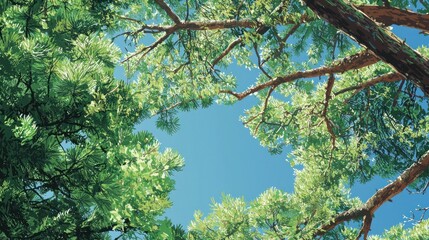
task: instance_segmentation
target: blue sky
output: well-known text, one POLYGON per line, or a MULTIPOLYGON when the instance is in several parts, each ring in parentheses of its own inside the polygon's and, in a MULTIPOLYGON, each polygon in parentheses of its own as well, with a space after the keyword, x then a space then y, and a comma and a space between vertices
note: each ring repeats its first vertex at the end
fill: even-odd
MULTIPOLYGON (((239 119, 245 110, 257 104, 256 98, 251 96, 231 106, 214 104, 208 108, 179 113, 181 127, 179 131, 171 135, 155 128, 155 118, 140 124, 136 130, 150 130, 161 143, 162 148, 172 148, 180 153, 185 158, 185 165, 184 170, 175 174, 176 188, 170 195, 174 206, 166 211, 166 216, 172 219, 173 223, 187 226, 193 218, 194 210, 200 210, 205 214, 209 213, 212 200, 220 201, 222 194, 229 194, 234 197, 243 197, 247 201, 253 200, 270 187, 274 187, 289 192, 293 192, 293 171, 285 160, 286 153, 281 155, 272 155, 260 145, 258 140, 252 137, 239 119)), ((256 70, 251 71, 244 68, 240 68, 235 65, 229 69, 237 77, 239 90, 247 89, 247 84, 252 82, 258 74, 256 70)))
MULTIPOLYGON (((166 211, 165 216, 171 218, 173 223, 187 226, 193 218, 194 210, 200 210, 205 214, 209 213, 212 199, 219 201, 222 194, 229 194, 235 197, 243 197, 247 201, 251 201, 268 188, 273 187, 289 192, 293 191, 294 173, 286 159, 287 150, 280 155, 270 155, 267 150, 260 146, 258 141, 251 136, 249 132, 238 119, 243 112, 257 103, 254 97, 249 97, 232 106, 222 106, 214 104, 209 108, 180 113, 181 126, 178 132, 171 136, 155 127, 155 119, 146 120, 137 126, 135 130, 150 130, 161 143, 162 148, 172 148, 178 152, 184 157, 186 165, 182 171, 175 174, 176 188, 170 195, 174 206, 166 211)), ((413 195, 403 192, 392 201, 384 204, 376 213, 372 226, 371 234, 381 234, 385 229, 404 221, 403 215, 411 216, 410 211, 412 211, 420 204, 424 207, 426 195, 413 195)), ((360 196, 364 202, 379 189, 388 184, 387 179, 377 179, 364 185, 355 185, 352 190, 352 196, 360 196)), ((423 44, 425 39, 422 34, 415 34, 419 31, 400 28, 394 32, 404 39, 414 48, 423 44)), ((241 84, 241 89, 245 88, 245 83, 251 83, 256 77, 257 72, 233 67, 232 70, 241 84)))

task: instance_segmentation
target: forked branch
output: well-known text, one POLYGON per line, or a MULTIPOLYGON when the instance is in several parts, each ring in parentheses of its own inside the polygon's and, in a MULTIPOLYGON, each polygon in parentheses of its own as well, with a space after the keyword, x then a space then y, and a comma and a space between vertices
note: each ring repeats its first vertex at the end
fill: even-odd
POLYGON ((296 72, 286 76, 272 78, 274 79, 250 88, 245 91, 241 93, 237 93, 230 91, 220 91, 223 93, 227 93, 235 96, 239 101, 246 97, 252 94, 268 87, 277 86, 284 83, 291 82, 298 79, 305 78, 309 78, 316 77, 328 74, 341 73, 349 70, 362 68, 373 64, 379 61, 378 58, 368 51, 363 51, 356 54, 342 59, 334 62, 331 66, 325 66, 311 70, 303 71, 296 72))
MULTIPOLYGON (((416 162, 414 163, 397 177, 397 179, 376 192, 367 202, 360 207, 355 209, 351 209, 347 211, 340 213, 334 217, 332 221, 322 226, 315 232, 314 236, 319 236, 324 235, 327 231, 331 230, 341 223, 366 216, 372 216, 378 208, 398 194, 402 192, 402 191, 419 177, 422 173, 428 169, 429 165, 429 150, 416 162)), ((369 220, 365 218, 364 220, 363 233, 369 229, 368 224, 364 222, 369 220)))

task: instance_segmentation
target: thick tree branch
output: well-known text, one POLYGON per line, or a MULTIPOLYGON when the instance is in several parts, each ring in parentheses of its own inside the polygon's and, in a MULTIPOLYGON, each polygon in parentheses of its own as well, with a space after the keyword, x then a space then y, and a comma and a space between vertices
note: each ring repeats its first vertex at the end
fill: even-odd
POLYGON ((208 22, 200 21, 193 21, 181 23, 174 25, 173 27, 175 31, 180 30, 214 30, 225 29, 241 27, 242 28, 254 28, 261 24, 253 20, 244 19, 242 20, 234 20, 212 21, 206 21, 208 22))
POLYGON ((404 10, 392 7, 382 6, 358 6, 357 8, 363 12, 368 16, 378 22, 382 23, 386 25, 390 25, 394 24, 399 25, 406 26, 419 29, 424 31, 429 32, 429 14, 421 14, 413 12, 408 10, 404 10))
POLYGON ((429 166, 429 150, 416 162, 414 163, 401 174, 396 180, 392 182, 382 189, 378 191, 366 202, 365 206, 372 214, 385 202, 389 200, 404 190, 408 186, 418 178, 429 166))
POLYGON ((319 236, 323 235, 328 231, 334 228, 338 225, 344 222, 363 217, 368 215, 372 216, 377 209, 383 204, 388 201, 401 192, 408 186, 418 178, 424 171, 428 169, 429 165, 429 150, 416 162, 414 163, 401 174, 397 179, 375 193, 362 207, 355 209, 351 209, 347 211, 341 213, 334 217, 332 221, 329 223, 320 227, 318 231, 313 236, 319 236))
POLYGON ((126 34, 136 34, 140 32, 144 32, 146 30, 154 30, 158 32, 165 32, 165 34, 150 46, 143 48, 139 51, 132 54, 120 62, 123 63, 136 56, 143 53, 143 57, 168 38, 169 36, 178 31, 183 30, 213 30, 233 28, 239 27, 246 28, 251 28, 255 27, 260 24, 251 20, 226 20, 224 21, 217 21, 201 22, 197 21, 181 23, 181 22, 171 26, 158 26, 146 25, 136 31, 131 33, 127 32, 126 34))
POLYGON ((163 0, 155 0, 155 1, 167 14, 176 24, 182 23, 180 19, 172 10, 163 0))
POLYGON ((341 0, 304 0, 308 7, 312 9, 318 15, 334 26, 340 29, 353 38, 359 43, 365 46, 382 60, 389 64, 408 79, 412 80, 426 95, 429 95, 429 62, 422 56, 407 45, 401 40, 389 31, 379 26, 360 11, 352 6, 345 3, 341 0))
POLYGON ((134 34, 141 32, 145 30, 155 30, 158 32, 175 32, 181 30, 193 30, 197 31, 208 30, 217 30, 235 28, 254 28, 261 24, 257 22, 252 20, 245 19, 240 20, 223 20, 201 21, 197 21, 181 22, 174 25, 145 25, 133 33, 134 34))
POLYGON ((382 82, 393 82, 397 81, 402 80, 405 78, 402 74, 398 73, 387 73, 389 74, 385 74, 372 79, 368 81, 358 85, 345 88, 335 93, 335 95, 337 95, 350 91, 354 90, 356 91, 355 93, 365 88, 370 87, 382 82))
POLYGON ((284 83, 293 81, 302 78, 307 78, 316 77, 328 74, 341 73, 349 70, 362 68, 370 65, 375 63, 380 60, 371 53, 367 51, 363 51, 359 53, 342 59, 334 62, 332 65, 318 68, 306 71, 301 71, 285 76, 281 77, 277 77, 272 80, 250 88, 245 91, 241 93, 237 93, 230 91, 221 91, 221 92, 230 94, 235 96, 239 100, 240 100, 252 94, 268 87, 275 86, 284 83))
MULTIPOLYGON (((160 32, 165 32, 171 34, 180 30, 193 30, 198 31, 227 29, 240 27, 241 28, 254 28, 258 27, 257 33, 261 35, 265 34, 270 28, 256 21, 247 19, 241 20, 193 21, 183 22, 163 0, 156 0, 155 2, 165 11, 170 18, 174 21, 175 25, 165 26, 149 25, 145 25, 137 31, 124 33, 125 34, 136 34, 140 32, 147 32, 151 33, 160 32)), ((403 10, 396 8, 384 6, 361 6, 356 7, 373 19, 386 25, 397 24, 417 28, 429 32, 429 15, 418 14, 407 10, 403 10)), ((236 46, 244 40, 240 37, 229 44, 227 48, 212 62, 212 68, 231 51, 236 46)), ((281 12, 286 7, 281 3, 273 12, 281 12)), ((311 21, 305 13, 301 18, 300 22, 311 21)), ((127 19, 131 21, 137 21, 134 19, 129 19, 123 16, 122 19, 127 19)), ((282 23, 285 24, 297 24, 290 21, 290 23, 282 23)), ((138 55, 133 53, 132 57, 138 55)), ((128 61, 128 58, 122 62, 128 61)), ((294 27, 299 27, 299 24, 294 27)))

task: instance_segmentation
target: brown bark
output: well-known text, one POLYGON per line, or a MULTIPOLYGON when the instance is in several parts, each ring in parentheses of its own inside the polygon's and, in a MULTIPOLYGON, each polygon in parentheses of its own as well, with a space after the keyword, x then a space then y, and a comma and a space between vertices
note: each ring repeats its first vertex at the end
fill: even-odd
POLYGON ((203 22, 195 21, 180 23, 174 26, 174 30, 184 30, 182 29, 191 30, 211 30, 224 29, 240 27, 245 28, 252 28, 256 27, 261 24, 257 22, 252 20, 247 20, 243 19, 245 20, 229 20, 215 21, 211 21, 203 22))
MULTIPOLYGON (((243 42, 243 38, 239 37, 236 39, 228 45, 228 46, 217 58, 213 60, 212 64, 212 68, 213 67, 229 53, 234 47, 243 42)), ((264 25, 259 27, 258 28, 256 32, 261 35, 265 34, 270 28, 271 27, 265 26, 264 25)), ((275 8, 273 12, 276 13, 281 13, 285 8, 285 6, 283 2, 277 7, 275 8)), ((301 18, 301 22, 305 21, 305 20, 307 17, 307 15, 303 15, 301 18)))
POLYGON ((176 24, 182 23, 180 19, 172 10, 163 0, 155 0, 155 1, 167 14, 176 24))
POLYGON ((401 192, 409 185, 417 179, 429 166, 429 150, 416 162, 406 169, 402 174, 397 177, 397 179, 375 193, 362 207, 355 209, 351 209, 347 211, 341 213, 334 217, 334 219, 329 223, 320 227, 318 231, 313 235, 318 236, 323 235, 325 232, 331 230, 341 223, 366 216, 372 216, 377 209, 383 204, 401 192))
POLYGON ((153 25, 145 25, 140 29, 136 31, 139 32, 146 30, 155 30, 161 32, 174 32, 180 30, 217 30, 233 28, 241 27, 242 28, 252 28, 256 27, 260 24, 252 20, 241 19, 243 20, 222 20, 202 21, 198 21, 180 22, 174 25, 167 25, 163 26, 153 25))
MULTIPOLYGON (((312 9, 316 14, 324 19, 356 40, 360 44, 365 46, 382 60, 391 65, 400 73, 420 87, 425 94, 429 94, 429 62, 390 32, 376 24, 364 14, 352 6, 346 4, 340 0, 304 0, 308 7, 312 9)), ((365 216, 365 221, 362 229, 360 233, 366 237, 370 228, 370 220, 374 212, 384 203, 401 192, 429 167, 429 151, 421 157, 419 161, 413 164, 400 175, 396 180, 375 193, 360 209, 352 209, 337 215, 331 223, 322 226, 315 234, 315 236, 323 234, 343 222, 365 216)))
POLYGON ((390 25, 394 24, 399 25, 406 26, 419 29, 425 31, 429 31, 429 14, 419 14, 408 10, 404 10, 392 7, 378 6, 358 6, 357 8, 363 12, 368 16, 378 22, 382 23, 386 25, 390 25))
POLYGON ((354 90, 358 91, 368 87, 370 87, 382 82, 393 82, 401 80, 405 79, 404 78, 404 76, 402 74, 398 73, 387 73, 389 74, 385 74, 372 79, 359 85, 353 86, 346 88, 343 89, 335 93, 335 95, 337 95, 350 91, 354 90))
POLYGON ((239 100, 244 98, 251 94, 259 91, 268 87, 276 86, 280 84, 293 81, 302 78, 307 78, 316 77, 328 74, 341 73, 349 70, 362 68, 370 65, 375 63, 379 61, 379 59, 371 53, 367 51, 364 51, 359 53, 345 58, 334 62, 331 66, 326 66, 306 71, 302 71, 296 72, 287 76, 277 77, 272 80, 248 89, 241 93, 236 93, 229 91, 223 91, 224 93, 228 93, 233 95, 239 100))
POLYGON ((417 52, 415 51, 389 31, 379 26, 360 11, 340 0, 304 0, 308 7, 312 9, 316 14, 343 31, 362 45, 366 46, 370 50, 382 60, 389 64, 408 79, 413 81, 425 94, 429 94, 429 62, 417 52))

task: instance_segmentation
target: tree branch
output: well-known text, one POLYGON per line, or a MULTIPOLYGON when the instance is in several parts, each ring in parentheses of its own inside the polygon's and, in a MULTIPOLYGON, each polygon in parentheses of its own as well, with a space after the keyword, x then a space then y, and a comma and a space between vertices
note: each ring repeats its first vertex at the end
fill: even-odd
POLYGON ((263 65, 273 57, 278 57, 283 50, 285 46, 285 44, 288 39, 301 25, 302 21, 300 21, 300 22, 292 26, 287 33, 283 38, 278 37, 279 43, 279 48, 274 53, 269 55, 267 58, 262 61, 261 65, 263 65))
POLYGON ((272 80, 250 88, 245 91, 241 93, 237 93, 230 91, 221 91, 222 93, 226 93, 230 94, 234 96, 239 100, 241 100, 249 95, 271 86, 276 86, 280 84, 293 81, 302 78, 308 78, 321 76, 327 74, 341 73, 349 70, 362 68, 370 65, 375 63, 379 61, 379 59, 371 53, 367 51, 363 51, 356 54, 342 59, 334 62, 331 66, 325 66, 318 68, 306 71, 300 71, 286 76, 280 77, 276 77, 272 80))
POLYGON ((385 74, 372 79, 368 81, 358 85, 345 88, 335 93, 335 95, 338 95, 349 91, 356 90, 355 93, 355 94, 361 90, 365 88, 370 87, 382 82, 393 82, 397 81, 402 80, 405 78, 402 74, 398 73, 387 73, 389 74, 385 74))
POLYGON ((362 45, 366 46, 370 50, 382 60, 391 65, 394 69, 403 74, 406 78, 411 80, 427 95, 429 95, 429 62, 422 56, 407 45, 392 33, 384 28, 379 26, 375 23, 359 10, 341 0, 304 0, 308 7, 312 9, 315 13, 337 28, 343 31, 362 45))
POLYGON ((239 37, 229 44, 227 48, 211 63, 213 69, 214 67, 214 66, 228 54, 232 49, 243 41, 241 37, 239 37))
POLYGON ((151 45, 140 50, 132 54, 120 62, 123 63, 136 56, 144 52, 143 57, 147 54, 168 38, 172 34, 178 31, 183 30, 215 30, 233 28, 240 27, 247 28, 251 28, 255 27, 260 24, 251 20, 226 20, 224 21, 211 21, 207 22, 195 21, 182 23, 182 22, 176 24, 171 26, 158 26, 146 25, 136 31, 132 33, 127 32, 126 34, 136 34, 143 31, 143 33, 146 29, 155 30, 158 32, 165 32, 165 35, 160 38, 155 42, 151 45))
POLYGON ((336 140, 336 136, 333 130, 333 125, 331 121, 328 117, 327 114, 329 105, 329 101, 330 101, 332 97, 331 95, 334 83, 335 83, 335 79, 334 74, 330 74, 330 76, 329 76, 326 88, 325 96, 324 107, 322 112, 322 116, 326 124, 327 129, 331 137, 332 149, 331 154, 335 147, 336 140))
MULTIPOLYGON (((416 162, 414 163, 401 174, 397 178, 397 179, 378 191, 364 204, 359 208, 355 209, 351 209, 347 211, 341 213, 334 217, 330 223, 323 225, 315 232, 314 236, 319 236, 323 235, 328 231, 334 228, 338 225, 344 222, 366 216, 372 216, 377 209, 383 204, 388 201, 401 192, 408 186, 418 178, 424 171, 428 169, 429 165, 429 150, 416 162)), ((364 225, 365 228, 365 222, 364 225)))
POLYGON ((176 15, 168 5, 162 0, 155 0, 155 1, 167 14, 176 24, 180 24, 181 22, 180 18, 176 15))
POLYGON ((389 26, 393 24, 405 26, 419 29, 424 31, 429 32, 429 14, 421 14, 417 13, 407 10, 403 10, 398 8, 383 6, 357 6, 357 9, 361 10, 365 14, 376 21, 384 24, 389 26))
POLYGON ((259 129, 259 128, 263 122, 265 122, 264 118, 265 112, 267 108, 269 100, 273 91, 275 90, 275 86, 271 87, 268 93, 264 102, 264 105, 260 113, 254 116, 251 120, 246 122, 246 124, 251 121, 252 121, 259 115, 261 116, 261 120, 260 121, 255 128, 254 133, 256 135, 259 129))
MULTIPOLYGON (((240 37, 239 37, 229 44, 227 48, 212 62, 212 68, 224 57, 236 46, 242 42, 244 40, 240 37)), ((268 26, 263 26, 265 25, 261 26, 256 30, 257 34, 263 35, 271 28, 268 26)), ((280 13, 284 10, 285 6, 283 2, 279 4, 279 6, 272 12, 276 13, 280 13)), ((301 16, 300 23, 304 22, 309 20, 308 16, 309 15, 305 14, 301 16)), ((284 23, 287 24, 298 24, 293 22, 288 22, 290 23, 284 23)))
POLYGON ((241 19, 243 20, 238 20, 208 21, 207 22, 201 21, 193 21, 176 24, 174 27, 177 30, 214 30, 225 29, 241 27, 242 28, 254 28, 261 24, 256 21, 247 19, 241 19))
POLYGON ((143 53, 142 57, 144 57, 146 55, 160 44, 166 40, 171 34, 171 32, 167 32, 160 38, 155 42, 152 45, 145 47, 138 51, 125 58, 125 59, 120 62, 123 63, 136 56, 143 53))
POLYGON ((370 231, 372 220, 372 216, 369 214, 368 214, 363 217, 363 224, 361 229, 357 238, 357 240, 362 236, 362 233, 364 236, 364 240, 366 240, 368 236, 369 231, 370 231))

